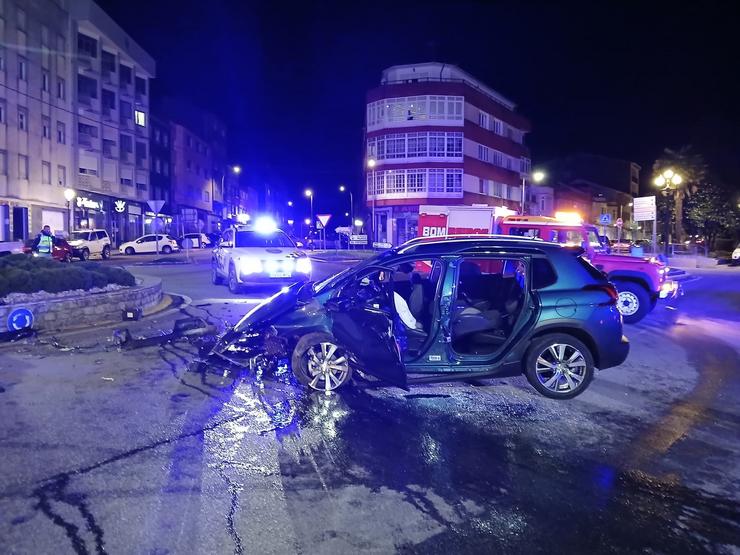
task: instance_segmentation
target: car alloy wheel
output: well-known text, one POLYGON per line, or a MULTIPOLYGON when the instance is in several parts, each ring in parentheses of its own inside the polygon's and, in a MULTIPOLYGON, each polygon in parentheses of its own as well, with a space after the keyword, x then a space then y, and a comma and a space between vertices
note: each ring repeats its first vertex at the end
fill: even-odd
POLYGON ((623 316, 633 316, 639 309, 640 302, 636 295, 630 291, 620 291, 618 294, 618 298, 617 305, 620 312, 623 316))
POLYGON ((312 346, 305 352, 307 373, 309 377, 308 386, 314 390, 327 392, 335 390, 346 382, 349 375, 349 364, 345 350, 330 342, 322 342, 317 345, 312 346))
POLYGON ((135 254, 135 252, 134 248, 130 247, 127 247, 125 250, 125 254, 127 255, 131 255, 135 254))
POLYGON ((575 347, 569 344, 555 343, 550 345, 540 353, 536 360, 535 371, 539 382, 545 388, 555 393, 569 394, 580 388, 587 376, 587 363, 583 354, 575 347))
POLYGON ((168 246, 170 245, 165 245, 162 249, 162 253, 166 255, 170 254, 172 251, 172 247, 168 246))
POLYGON ((109 246, 105 246, 102 251, 102 257, 104 260, 108 260, 109 259, 111 255, 111 251, 109 246))
POLYGON ((336 339, 330 334, 322 332, 314 332, 303 336, 298 340, 291 357, 291 366, 293 374, 302 384, 311 389, 328 393, 341 387, 351 380, 353 369, 349 362, 349 356, 345 349, 337 343, 336 339))
POLYGON ((89 259, 90 255, 89 249, 85 248, 81 251, 81 258, 83 261, 87 261, 89 259))
POLYGON ((220 285, 222 282, 222 280, 218 273, 216 264, 212 262, 211 268, 211 272, 212 284, 216 285, 220 285))

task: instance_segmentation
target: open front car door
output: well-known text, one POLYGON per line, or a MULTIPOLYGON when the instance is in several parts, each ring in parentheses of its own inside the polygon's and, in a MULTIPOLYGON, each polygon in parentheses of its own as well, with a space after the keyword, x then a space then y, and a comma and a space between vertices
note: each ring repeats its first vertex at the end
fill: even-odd
POLYGON ((387 270, 378 270, 345 286, 336 298, 329 300, 326 306, 333 319, 332 334, 352 355, 360 371, 402 388, 407 388, 407 378, 400 351, 393 333, 393 320, 395 313, 392 309, 393 295, 387 270))

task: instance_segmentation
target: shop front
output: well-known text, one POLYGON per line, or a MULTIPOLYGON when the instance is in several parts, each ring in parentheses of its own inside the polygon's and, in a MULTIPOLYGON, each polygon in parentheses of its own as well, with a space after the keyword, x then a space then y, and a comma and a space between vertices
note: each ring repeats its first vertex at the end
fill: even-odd
POLYGON ((133 240, 144 234, 144 213, 146 208, 142 203, 83 191, 79 191, 74 201, 74 226, 75 230, 96 229, 105 229, 111 238, 114 247, 124 242, 133 240))

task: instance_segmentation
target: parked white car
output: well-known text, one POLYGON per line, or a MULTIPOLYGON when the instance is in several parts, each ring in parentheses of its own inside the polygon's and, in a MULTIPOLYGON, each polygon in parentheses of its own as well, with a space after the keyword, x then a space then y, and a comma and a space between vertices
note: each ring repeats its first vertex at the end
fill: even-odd
POLYGON ((224 232, 218 246, 213 250, 212 265, 212 283, 221 284, 225 279, 231 292, 236 293, 245 285, 275 283, 289 283, 309 281, 311 272, 311 261, 296 245, 288 235, 275 227, 263 228, 244 225, 230 228, 224 232))
POLYGON ((740 264, 740 244, 739 244, 732 253, 731 257, 732 259, 732 265, 736 265, 740 264))
POLYGON ((181 247, 184 248, 184 240, 191 240, 191 248, 205 248, 210 247, 212 243, 205 233, 187 233, 181 238, 180 243, 181 247))
POLYGON ((24 242, 20 241, 0 241, 0 256, 6 256, 12 254, 22 254, 24 251, 24 242))
POLYGON ((109 259, 111 255, 111 243, 110 238, 106 230, 102 229, 94 229, 92 230, 81 230, 72 232, 68 241, 73 250, 73 256, 82 260, 88 260, 91 256, 98 255, 105 259, 109 259))
MULTIPOLYGON (((122 254, 131 255, 145 253, 157 253, 157 237, 153 234, 149 235, 145 235, 135 240, 124 243, 120 245, 119 250, 122 254)), ((169 254, 178 251, 179 249, 176 239, 169 235, 159 235, 159 251, 163 254, 169 254)))

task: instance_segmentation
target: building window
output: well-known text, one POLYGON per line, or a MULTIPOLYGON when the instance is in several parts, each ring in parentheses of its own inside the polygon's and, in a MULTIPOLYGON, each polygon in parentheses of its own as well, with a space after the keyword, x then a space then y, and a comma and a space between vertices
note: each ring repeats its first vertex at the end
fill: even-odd
POLYGON ((163 164, 163 173, 165 176, 169 176, 169 164, 166 160, 163 164))
POLYGON ((114 92, 106 89, 102 89, 102 107, 108 114, 115 109, 116 105, 116 98, 114 92))
POLYGON ((385 142, 386 156, 388 158, 404 158, 406 155, 406 144, 405 135, 401 134, 396 134, 392 135, 388 135, 385 142))
POLYGON ((130 161, 129 156, 133 151, 133 140, 131 136, 122 134, 120 136, 120 144, 121 158, 126 161, 130 161))
POLYGON ((161 162, 159 158, 154 158, 154 167, 155 173, 160 174, 162 170, 161 167, 161 162))
POLYGON ((121 84, 127 86, 132 83, 133 75, 133 70, 129 67, 121 64, 119 67, 119 77, 121 84))
POLYGON ((5 124, 6 122, 6 104, 5 100, 0 100, 0 124, 5 124))
POLYGON ((203 201, 206 202, 210 202, 210 195, 208 191, 204 191, 203 194, 203 201))
POLYGON ((66 84, 64 79, 59 77, 57 77, 57 98, 61 100, 64 100, 66 96, 66 84))
POLYGON ((434 157, 445 157, 445 147, 446 143, 445 138, 445 133, 439 132, 431 132, 429 135, 429 156, 434 157))
POLYGON ((27 71, 28 63, 25 58, 19 57, 18 60, 18 79, 23 81, 27 81, 27 71))
POLYGON ((89 104, 89 99, 95 99, 99 96, 97 91, 98 85, 97 80, 86 77, 82 75, 77 75, 77 91, 81 101, 84 103, 89 104))
POLYGON ((410 193, 417 193, 425 191, 425 178, 426 174, 425 170, 407 170, 407 191, 410 193))
POLYGON ((143 166, 147 158, 146 145, 145 143, 136 141, 136 161, 137 165, 143 166))
POLYGON ((485 129, 489 129, 490 123, 489 124, 489 119, 490 119, 488 114, 480 110, 479 114, 479 118, 478 120, 479 126, 485 129))
POLYGON ((154 131, 154 139, 157 144, 160 144, 161 142, 161 133, 159 128, 155 128, 154 131))
POLYGON ((7 151, 3 150, 0 150, 0 175, 7 175, 7 151))
POLYGON ((428 134, 426 133, 409 133, 407 136, 407 153, 408 157, 412 157, 427 156, 428 134))
POLYGON ((132 118, 132 104, 129 102, 121 100, 119 107, 119 118, 121 123, 128 123, 132 118))
POLYGON ((57 142, 60 144, 66 144, 66 133, 65 124, 61 122, 57 122, 57 142))
POLYGON ((18 179, 28 179, 29 173, 28 156, 19 154, 18 157, 18 179))
POLYGON ((5 51, 4 47, 0 46, 0 72, 4 72, 5 70, 5 51))
POLYGON ((101 69, 104 74, 111 74, 115 72, 116 65, 115 56, 114 54, 104 50, 101 50, 101 69))
POLYGON ((51 184, 51 166, 50 162, 42 161, 42 184, 51 184))
POLYGON ((494 118, 493 121, 493 128, 492 130, 497 134, 503 136, 504 134, 504 129, 503 122, 500 120, 494 118))
POLYGON ((505 167, 504 162, 504 156, 501 152, 494 150, 490 150, 489 148, 489 151, 493 153, 492 160, 491 160, 493 164, 499 167, 505 167))
POLYGON ((77 42, 78 52, 83 55, 93 58, 97 58, 97 40, 81 33, 78 33, 77 38, 77 42))
POLYGON ((489 162, 490 161, 491 153, 491 149, 483 145, 479 144, 478 147, 478 159, 485 162, 489 162))
POLYGON ((18 29, 26 29, 26 12, 22 9, 18 7, 16 13, 16 20, 18 29))
POLYGON ((446 177, 446 182, 445 193, 456 193, 462 191, 462 170, 447 170, 446 177))
POLYGON ((67 182, 66 175, 66 167, 62 165, 58 165, 57 171, 58 179, 58 185, 61 186, 66 186, 67 182))
POLYGON ((46 92, 48 93, 50 89, 50 77, 48 72, 43 70, 42 75, 42 89, 41 87, 42 92, 46 92))
POLYGON ((493 181, 493 196, 499 198, 503 198, 503 184, 498 182, 493 181))
POLYGON ((18 108, 18 129, 22 131, 28 131, 28 114, 27 110, 23 108, 18 108))
POLYGON ((50 118, 46 116, 42 116, 42 135, 44 139, 51 139, 51 123, 50 118))
POLYGON ((168 132, 164 131, 162 135, 163 142, 162 140, 162 142, 163 146, 168 147, 169 143, 169 137, 168 132))
POLYGON ((144 112, 142 111, 136 110, 134 113, 136 126, 137 125, 143 127, 147 126, 146 125, 146 117, 144 112))
POLYGON ((147 92, 147 85, 146 78, 138 77, 138 75, 135 79, 135 92, 137 95, 146 96, 147 92))

